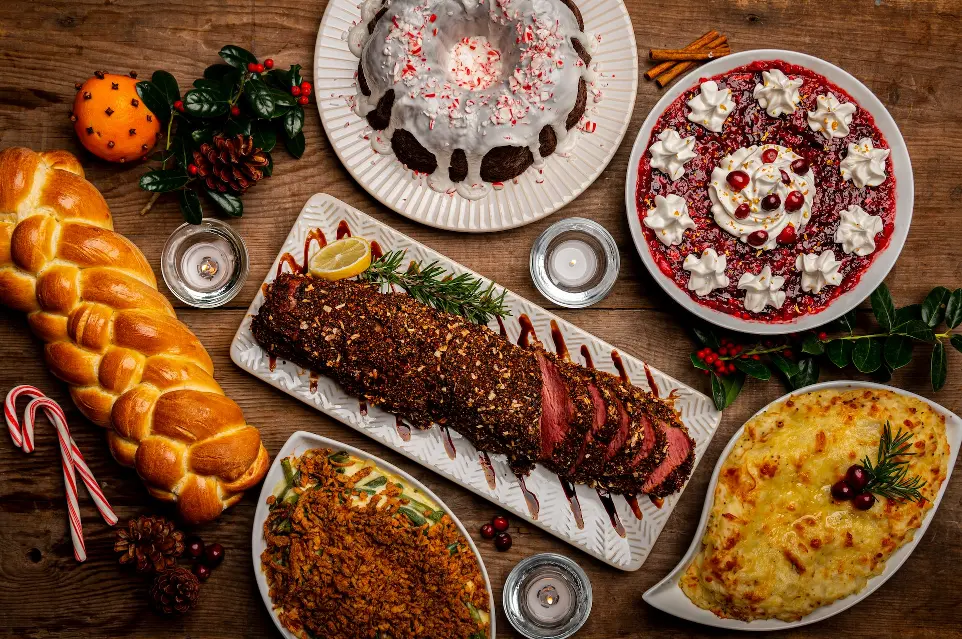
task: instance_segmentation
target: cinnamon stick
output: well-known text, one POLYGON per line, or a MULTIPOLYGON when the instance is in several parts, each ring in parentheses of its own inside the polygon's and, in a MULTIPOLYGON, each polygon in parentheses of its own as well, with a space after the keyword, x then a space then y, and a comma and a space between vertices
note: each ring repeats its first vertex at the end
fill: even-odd
MULTIPOLYGON (((684 50, 691 51, 699 50, 705 48, 711 42, 717 39, 720 34, 713 30, 708 32, 701 37, 685 47, 684 50)), ((674 65, 670 62, 665 62, 651 68, 644 74, 646 79, 650 80, 654 79, 674 65)))
MULTIPOLYGON (((683 73, 697 65, 692 61, 685 61, 683 62, 667 62, 662 64, 674 65, 666 72, 656 77, 655 81, 659 88, 663 88, 683 73)), ((703 48, 709 49, 713 49, 718 47, 727 42, 726 36, 720 36, 703 48)))
POLYGON ((724 46, 714 49, 705 49, 697 51, 692 51, 673 49, 651 49, 649 53, 649 59, 655 61, 699 61, 710 60, 728 55, 732 52, 728 46, 724 46))

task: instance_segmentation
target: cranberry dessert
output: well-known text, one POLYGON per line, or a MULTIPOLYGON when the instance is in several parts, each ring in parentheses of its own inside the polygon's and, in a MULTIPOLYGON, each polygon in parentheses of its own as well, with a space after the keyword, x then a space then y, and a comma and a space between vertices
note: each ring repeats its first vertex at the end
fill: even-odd
POLYGON ((822 311, 838 296, 854 287, 877 255, 887 247, 895 226, 896 188, 888 144, 869 113, 846 92, 810 69, 777 60, 756 62, 701 81, 678 97, 658 119, 639 167, 637 198, 640 221, 651 254, 661 271, 701 305, 748 320, 783 322, 822 311))

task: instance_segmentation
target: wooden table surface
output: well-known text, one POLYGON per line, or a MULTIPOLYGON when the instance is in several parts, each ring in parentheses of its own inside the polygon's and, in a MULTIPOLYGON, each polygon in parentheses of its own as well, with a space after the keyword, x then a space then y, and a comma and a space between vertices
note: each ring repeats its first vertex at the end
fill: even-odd
MULTIPOLYGON (((616 235, 623 261, 620 279, 611 295, 596 307, 578 311, 553 310, 577 325, 707 392, 707 381, 689 367, 688 316, 660 290, 643 267, 631 243, 622 195, 631 143, 661 91, 641 79, 635 112, 620 150, 595 184, 561 212, 521 229, 484 237, 438 231, 410 222, 382 207, 353 181, 331 151, 313 107, 307 111, 307 152, 299 162, 278 151, 275 175, 245 196, 245 217, 230 223, 247 240, 252 264, 250 280, 232 304, 216 310, 179 309, 179 316, 196 332, 214 359, 217 379, 260 431, 272 455, 295 430, 312 431, 358 446, 408 470, 437 492, 473 532, 498 511, 494 506, 238 370, 229 359, 229 342, 303 203, 315 192, 330 193, 528 298, 544 302, 529 281, 527 255, 536 235, 562 216, 594 217, 616 235)), ((900 260, 887 280, 899 305, 920 301, 933 285, 962 286, 962 57, 962 4, 956 0, 771 1, 725 0, 627 0, 642 61, 649 46, 681 46, 712 27, 728 34, 734 49, 783 48, 814 54, 843 67, 868 85, 889 109, 905 136, 914 166, 916 202, 912 229, 900 260)), ((223 1, 169 0, 8 0, 0 4, 0 148, 17 145, 79 152, 68 117, 75 84, 99 68, 119 72, 170 69, 184 87, 216 60, 219 47, 232 42, 283 65, 300 62, 308 71, 324 0, 223 1)), ((147 610, 145 583, 117 567, 112 550, 113 531, 104 526, 88 498, 81 497, 89 560, 78 566, 72 557, 56 446, 49 428, 43 425, 37 451, 28 457, 5 441, 0 447, 0 634, 12 637, 81 636, 231 637, 276 635, 253 580, 250 549, 255 493, 200 531, 205 539, 225 545, 228 559, 202 588, 199 606, 188 616, 166 620, 147 610)), ((632 574, 613 569, 538 529, 512 521, 513 549, 502 555, 488 543, 479 544, 498 600, 506 573, 522 558, 545 550, 567 554, 586 569, 596 592, 591 618, 577 637, 596 638, 722 634, 663 614, 642 602, 642 593, 672 568, 690 544, 712 468, 732 433, 758 408, 784 392, 777 382, 750 382, 722 424, 645 566, 632 574)), ((856 635, 942 637, 962 633, 962 538, 962 480, 955 477, 922 544, 894 578, 859 606, 820 624, 796 631, 792 636, 856 635)), ((63 385, 44 369, 39 341, 29 336, 24 317, 0 310, 0 393, 20 382, 37 385, 67 406, 78 444, 122 520, 158 510, 133 472, 110 459, 103 434, 74 410, 63 385)), ((166 197, 144 218, 138 213, 149 197, 136 186, 144 167, 108 165, 80 152, 87 176, 106 196, 118 230, 133 240, 157 269, 164 239, 181 221, 176 205, 166 197)), ((962 410, 962 357, 952 351, 948 385, 938 394, 929 388, 927 357, 897 372, 893 384, 925 395, 957 412, 962 410)), ((514 637, 499 611, 499 637, 514 637)))

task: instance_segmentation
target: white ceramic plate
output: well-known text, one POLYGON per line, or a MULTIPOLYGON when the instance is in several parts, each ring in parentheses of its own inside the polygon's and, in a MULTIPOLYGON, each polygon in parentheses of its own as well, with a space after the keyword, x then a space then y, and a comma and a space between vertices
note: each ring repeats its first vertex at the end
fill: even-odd
POLYGON ((401 477, 430 498, 449 515, 470 547, 477 560, 489 595, 490 625, 490 639, 496 638, 496 610, 491 584, 481 556, 470 535, 462 523, 453 512, 442 500, 423 484, 404 471, 364 451, 321 436, 298 430, 287 440, 275 458, 264 480, 256 508, 252 532, 252 557, 256 581, 263 600, 277 628, 286 639, 297 639, 295 635, 283 626, 274 608, 265 574, 261 567, 261 553, 267 548, 262 528, 269 512, 266 500, 285 479, 280 461, 291 455, 299 456, 308 450, 314 448, 329 448, 335 450, 345 450, 357 458, 374 462, 378 467, 401 477))
POLYGON ((947 409, 923 397, 897 388, 869 382, 847 381, 832 381, 813 385, 779 398, 757 412, 752 418, 763 413, 773 405, 786 400, 793 395, 828 389, 849 390, 868 388, 886 390, 923 401, 946 418, 946 436, 951 449, 947 467, 947 475, 931 508, 911 541, 899 548, 887 561, 882 573, 870 579, 861 591, 822 607, 795 622, 786 622, 779 620, 757 620, 749 622, 721 618, 691 602, 679 586, 680 578, 701 547, 713 501, 713 496, 721 468, 744 431, 744 426, 737 431, 721 454, 711 477, 699 525, 688 551, 671 573, 644 594, 643 599, 652 606, 680 618, 710 626, 745 631, 763 631, 782 630, 816 623, 846 610, 869 596, 897 572, 919 543, 935 515, 950 480, 962 440, 962 419, 947 409))
MULTIPOLYGON (((363 415, 357 400, 329 379, 321 376, 312 389, 310 373, 289 362, 278 361, 272 370, 268 356, 251 335, 249 316, 255 314, 264 300, 259 291, 231 344, 231 358, 247 372, 442 475, 531 523, 553 534, 605 562, 623 570, 635 570, 642 566, 682 492, 667 497, 660 509, 647 498, 638 499, 642 517, 638 519, 624 499, 616 496, 610 503, 616 519, 623 526, 624 536, 615 528, 599 495, 587 486, 577 485, 576 494, 582 517, 580 523, 556 476, 539 465, 524 479, 527 490, 541 503, 534 517, 519 482, 502 456, 492 456, 492 477, 486 477, 477 449, 455 432, 447 443, 440 428, 412 432, 406 441, 398 432, 395 417, 373 406, 363 415)), ((378 242, 386 251, 406 249, 410 257, 426 263, 437 260, 441 266, 455 273, 470 272, 459 264, 328 195, 317 194, 308 201, 281 249, 302 260, 304 241, 310 229, 321 228, 331 239, 340 221, 346 221, 354 233, 378 242)), ((626 353, 621 355, 627 374, 636 385, 649 389, 645 371, 662 396, 675 393, 675 405, 695 442, 696 464, 702 458, 721 417, 709 398, 626 353)), ((580 363, 579 350, 586 346, 597 368, 617 374, 611 355, 614 347, 508 291, 505 300, 512 314, 505 322, 509 338, 516 341, 521 331, 517 319, 522 314, 528 314, 538 335, 550 349, 551 322, 556 322, 573 358, 580 363)), ((265 282, 273 281, 280 256, 267 275, 265 282)))
POLYGON ((365 120, 354 114, 348 104, 348 98, 355 96, 358 59, 347 49, 347 31, 361 18, 357 0, 330 0, 320 24, 314 55, 315 93, 320 116, 331 146, 349 172, 371 195, 396 212, 430 226, 463 232, 486 232, 504 230, 524 225, 547 216, 570 202, 592 184, 613 157, 627 129, 634 106, 638 79, 636 44, 630 18, 622 0, 578 0, 587 33, 602 38, 592 53, 592 65, 597 64, 599 73, 598 87, 603 91, 603 99, 597 103, 589 102, 585 119, 597 125, 593 133, 575 132, 579 137, 572 152, 566 158, 555 154, 547 158, 542 172, 530 169, 500 190, 493 189, 485 198, 473 201, 431 190, 424 177, 416 177, 392 155, 382 155, 373 150, 368 137, 372 130, 365 120))
POLYGON ((835 65, 815 57, 790 51, 762 49, 737 53, 708 63, 694 70, 669 88, 647 117, 635 141, 628 165, 625 196, 628 220, 637 251, 654 279, 674 300, 699 317, 724 328, 756 334, 785 334, 816 328, 843 315, 868 297, 882 282, 895 263, 902 249, 910 227, 913 210, 914 192, 913 174, 906 145, 894 120, 877 97, 860 81, 835 65), (766 60, 780 60, 805 67, 820 74, 849 93, 861 107, 869 111, 892 150, 891 159, 897 185, 895 227, 888 246, 874 260, 855 287, 838 297, 819 313, 805 315, 788 322, 770 323, 754 320, 744 320, 699 304, 659 269, 652 257, 641 226, 636 197, 639 163, 647 148, 650 136, 657 121, 672 102, 683 93, 698 84, 699 79, 714 76, 753 62, 766 60))

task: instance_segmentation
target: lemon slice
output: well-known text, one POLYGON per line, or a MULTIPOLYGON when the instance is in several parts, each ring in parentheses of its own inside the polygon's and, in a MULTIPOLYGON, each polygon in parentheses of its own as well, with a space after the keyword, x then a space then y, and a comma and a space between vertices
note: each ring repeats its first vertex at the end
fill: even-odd
POLYGON ((369 242, 365 239, 360 237, 348 237, 334 242, 325 246, 310 259, 310 274, 328 280, 339 280, 359 275, 369 267, 372 261, 371 247, 369 242))

